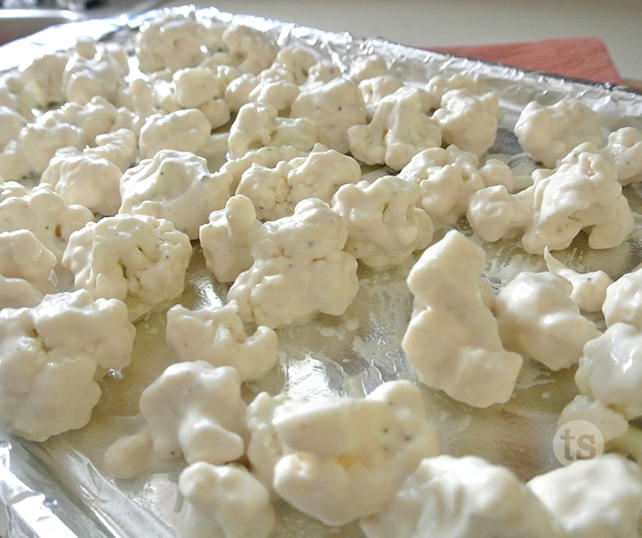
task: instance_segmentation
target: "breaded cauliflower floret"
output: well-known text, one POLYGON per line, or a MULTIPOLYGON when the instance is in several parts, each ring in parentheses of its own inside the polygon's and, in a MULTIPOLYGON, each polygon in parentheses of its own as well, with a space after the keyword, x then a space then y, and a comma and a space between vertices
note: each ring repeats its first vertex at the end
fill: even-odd
POLYGON ((197 239, 200 226, 208 222, 208 217, 211 211, 223 208, 229 197, 229 187, 232 177, 229 172, 220 172, 210 173, 205 159, 192 153, 172 150, 160 150, 153 158, 144 160, 138 165, 125 172, 120 182, 120 191, 122 203, 118 212, 122 214, 143 214, 166 219, 172 222, 176 229, 188 235, 189 239, 197 239))
POLYGON ((126 86, 124 78, 129 74, 129 68, 127 52, 122 45, 115 43, 99 43, 92 37, 80 37, 75 45, 74 50, 63 71, 61 81, 63 93, 67 101, 83 104, 88 103, 93 97, 100 96, 114 104, 120 104, 122 92, 126 86))
POLYGON ((527 252, 534 254, 543 254, 546 248, 553 250, 565 249, 582 230, 587 231, 589 247, 596 249, 612 248, 622 243, 633 229, 633 214, 615 173, 607 160, 599 154, 582 152, 553 170, 538 169, 533 173, 534 185, 512 196, 501 186, 489 187, 478 192, 471 198, 467 217, 473 229, 479 236, 488 241, 494 241, 502 237, 512 237, 523 232, 522 245, 527 252))
POLYGON ((61 51, 47 52, 28 63, 20 68, 21 77, 23 81, 25 88, 30 91, 39 107, 45 109, 52 105, 63 103, 66 99, 63 89, 62 79, 65 68, 73 52, 74 51, 61 51))
POLYGON ((94 297, 116 298, 126 303, 130 311, 130 318, 135 321, 161 303, 177 298, 183 293, 185 273, 192 253, 192 248, 188 236, 176 229, 170 221, 144 215, 115 215, 87 225, 82 229, 72 234, 62 260, 63 266, 74 275, 74 282, 77 289, 87 289, 94 297))
POLYGON ((242 176, 253 164, 274 169, 280 161, 289 161, 298 157, 305 157, 309 152, 302 152, 295 147, 290 145, 285 146, 268 146, 249 151, 241 157, 227 161, 221 166, 221 170, 230 172, 233 178, 230 188, 231 193, 235 193, 242 176))
POLYGON ((371 184, 367 181, 346 185, 340 188, 332 199, 332 209, 348 220, 349 234, 345 250, 353 254, 355 258, 372 267, 398 266, 408 260, 414 251, 425 248, 432 241, 433 229, 432 221, 426 212, 417 206, 421 196, 420 189, 418 185, 393 176, 385 176, 378 179, 371 184))
POLYGON ((426 149, 415 155, 411 160, 399 173, 398 177, 418 184, 421 189, 421 205, 431 217, 437 226, 451 225, 467 212, 470 197, 498 177, 512 187, 512 174, 507 165, 491 159, 482 166, 474 153, 462 150, 452 144, 445 149, 438 147, 426 149))
POLYGON ((246 335, 243 322, 238 315, 238 308, 233 300, 223 306, 192 311, 178 304, 170 308, 167 314, 166 340, 180 362, 200 360, 206 361, 214 366, 230 366, 236 369, 242 382, 259 379, 275 365, 278 357, 278 341, 276 331, 264 326, 259 326, 252 335, 246 335))
POLYGON ((316 64, 317 60, 314 52, 299 45, 289 45, 282 47, 278 52, 274 64, 280 66, 291 74, 294 84, 301 85, 307 81, 311 67, 316 64))
POLYGON ((607 144, 603 147, 592 142, 585 142, 579 145, 563 158, 560 162, 573 162, 581 152, 598 153, 607 159, 616 173, 621 184, 626 185, 642 181, 642 131, 631 126, 621 128, 608 134, 607 144))
POLYGON ((100 134, 110 131, 117 117, 117 109, 103 98, 98 96, 83 105, 76 103, 67 103, 61 107, 44 113, 34 121, 24 126, 15 138, 8 143, 0 155, 0 175, 6 180, 15 180, 41 175, 57 150, 66 147, 74 147, 80 150, 89 145, 93 145, 96 137, 100 134))
POLYGON ((432 76, 428 81, 425 86, 420 87, 422 100, 424 106, 423 110, 427 113, 433 112, 441 106, 442 98, 448 91, 455 90, 468 90, 466 91, 477 95, 485 93, 482 86, 478 80, 466 74, 459 73, 449 77, 445 77, 441 75, 432 76))
POLYGON ((532 204, 531 192, 527 190, 513 195, 508 191, 504 185, 497 185, 483 188, 471 194, 468 200, 468 207, 466 211, 466 218, 476 235, 488 242, 494 242, 503 238, 512 239, 523 233, 531 224, 535 218, 535 214, 532 204))
POLYGON ((378 513, 393 497, 397 489, 423 458, 436 456, 439 450, 436 432, 428 422, 425 404, 419 388, 407 381, 391 381, 379 386, 365 398, 357 399, 334 397, 326 397, 313 400, 291 400, 281 397, 273 398, 262 392, 248 407, 248 422, 252 435, 248 450, 249 460, 258 471, 257 478, 267 481, 266 487, 273 487, 277 494, 299 510, 329 525, 338 526, 378 513))
POLYGON ((29 122, 35 119, 37 103, 34 95, 27 87, 20 73, 10 72, 2 77, 0 88, 0 106, 5 106, 13 110, 22 116, 29 122))
POLYGON ((230 366, 216 367, 205 361, 191 361, 172 364, 150 385, 140 394, 139 409, 145 425, 140 432, 122 437, 107 449, 105 456, 105 464, 109 472, 124 478, 132 478, 146 473, 157 458, 161 460, 176 460, 181 457, 188 463, 206 462, 215 465, 222 465, 236 460, 243 456, 249 436, 245 417, 246 405, 241 396, 241 382, 237 371, 230 366))
POLYGON ((65 204, 59 195, 46 188, 38 188, 29 193, 17 193, 8 195, 0 204, 0 232, 7 232, 25 229, 31 231, 44 245, 60 261, 72 233, 83 228, 87 223, 93 223, 94 219, 92 212, 83 206, 65 204))
POLYGON ((505 467, 494 465, 477 456, 466 456, 458 458, 447 455, 424 459, 397 492, 392 502, 379 514, 361 521, 361 528, 367 538, 485 538, 564 538, 568 536, 545 506, 514 473, 505 467))
POLYGON ((352 126, 346 132, 350 151, 355 158, 367 164, 384 164, 396 170, 400 170, 409 163, 415 155, 425 149, 440 146, 442 138, 438 125, 422 111, 422 104, 418 89, 409 86, 404 86, 380 100, 369 124, 352 126))
POLYGON ((519 354, 504 349, 495 317, 483 300, 480 277, 486 266, 486 255, 482 248, 466 238, 460 232, 452 230, 441 240, 428 248, 413 267, 407 279, 409 288, 414 297, 414 309, 406 332, 402 340, 402 347, 419 380, 430 387, 444 391, 453 399, 478 407, 484 408, 496 403, 506 403, 512 395, 523 360, 519 354))
POLYGON ((16 231, 0 233, 0 308, 15 308, 36 306, 42 299, 45 294, 56 292, 56 279, 54 271, 57 261, 55 256, 29 230, 16 230, 16 231))
POLYGON ((18 137, 21 130, 27 123, 23 116, 22 116, 10 108, 5 106, 0 106, 0 151, 2 151, 10 141, 18 137))
POLYGON ((232 159, 240 158, 249 151, 267 146, 293 146, 301 151, 310 151, 317 141, 318 131, 314 124, 308 118, 287 118, 279 117, 277 108, 268 104, 249 103, 242 106, 230 128, 230 133, 228 141, 229 153, 232 159))
POLYGON ((10 431, 30 440, 43 441, 53 435, 85 426, 90 419, 91 413, 101 394, 101 390, 97 382, 108 369, 126 367, 130 362, 136 328, 128 322, 126 306, 118 300, 94 299, 84 289, 75 292, 48 295, 35 308, 3 309, 0 313, 0 419, 4 431, 10 431))
MULTIPOLYGON (((227 63, 236 67, 243 73, 258 74, 273 63, 277 55, 278 47, 268 33, 248 26, 230 24, 223 32, 221 38, 228 50, 222 53, 227 63)), ((217 62, 215 54, 213 60, 217 62)))
POLYGON ((549 271, 566 279, 572 284, 572 291, 570 296, 577 305, 581 312, 598 312, 602 310, 607 294, 607 290, 613 281, 604 271, 600 270, 583 273, 578 272, 566 266, 552 256, 553 255, 546 249, 544 256, 549 271))
POLYGON ((253 260, 251 251, 262 223, 256 217, 256 212, 251 200, 242 195, 236 195, 229 198, 224 209, 212 212, 209 216, 209 222, 201 226, 199 230, 199 237, 208 270, 214 274, 219 282, 225 283, 234 281, 239 274, 252 266, 253 260))
POLYGON ((642 416, 642 395, 639 389, 642 377, 642 332, 637 327, 621 322, 616 322, 609 326, 603 334, 586 343, 575 376, 576 383, 581 393, 622 414, 629 420, 642 416))
POLYGON ((201 155, 211 141, 211 124, 203 112, 198 109, 187 109, 175 111, 169 114, 155 114, 148 117, 140 132, 139 145, 141 159, 153 158, 159 150, 169 149, 180 151, 187 151, 201 155))
POLYGON ((254 203, 258 220, 273 220, 292 215, 297 204, 308 198, 317 198, 329 204, 333 195, 342 185, 355 183, 361 179, 361 168, 358 162, 349 156, 318 146, 305 157, 297 157, 288 162, 282 161, 272 168, 255 164, 243 173, 236 192, 249 198, 254 203))
POLYGON ((180 475, 178 485, 181 496, 199 513, 197 528, 203 528, 205 533, 211 534, 212 529, 220 529, 226 538, 266 538, 271 534, 275 524, 276 518, 268 490, 243 466, 232 464, 218 467, 205 462, 198 462, 187 467, 180 475))
POLYGON ((153 73, 167 68, 173 71, 187 67, 194 67, 198 65, 205 59, 207 54, 204 46, 208 41, 208 31, 202 21, 196 19, 193 12, 186 16, 179 13, 163 12, 157 16, 145 22, 136 35, 135 50, 135 56, 139 63, 139 68, 145 73, 153 73))
POLYGON ((305 85, 291 107, 291 118, 307 118, 317 127, 318 141, 329 148, 346 154, 350 148, 345 134, 348 129, 356 125, 365 125, 367 121, 365 105, 357 84, 345 78, 335 78, 327 82, 318 82, 305 85))
POLYGON ((601 457, 585 460, 577 460, 566 466, 535 477, 528 482, 528 487, 559 522, 569 536, 581 538, 597 538, 602 536, 633 537, 638 534, 639 522, 642 517, 642 473, 636 464, 617 454, 607 454, 601 457))
POLYGON ((112 132, 101 134, 95 137, 95 145, 88 147, 83 150, 84 154, 103 158, 114 164, 123 172, 132 166, 136 160, 138 153, 137 137, 133 131, 125 128, 120 128, 112 132))
POLYGON ((532 192, 535 219, 522 238, 523 247, 530 253, 543 253, 546 246, 553 250, 565 249, 582 229, 587 231, 589 247, 596 249, 613 248, 623 242, 633 229, 633 215, 616 174, 606 159, 598 154, 582 153, 570 162, 564 162, 554 171, 535 172, 535 184, 527 190, 532 192))
POLYGON ((375 53, 371 53, 369 54, 362 54, 355 57, 351 62, 349 67, 348 76, 358 84, 367 79, 384 76, 388 74, 388 68, 386 58, 375 53))
POLYGON ((366 79, 360 82, 359 86, 367 112, 367 118, 370 122, 377 109, 380 101, 385 97, 392 94, 404 86, 403 80, 396 76, 387 74, 366 79))
POLYGON ((168 113, 180 109, 197 108, 203 112, 209 121, 212 129, 216 129, 226 124, 231 118, 231 108, 224 98, 226 90, 231 82, 240 76, 240 72, 235 68, 227 66, 216 66, 212 68, 200 66, 181 69, 172 74, 172 88, 173 106, 163 107, 168 113))
POLYGON ((544 106, 535 101, 529 102, 521 112, 514 129, 515 134, 525 151, 535 160, 540 162, 547 168, 554 168, 559 160, 566 156, 571 150, 581 143, 591 142, 602 148, 604 134, 600 122, 600 115, 581 102, 573 99, 566 99, 549 106, 544 106))
POLYGON ((642 331, 642 268, 638 268, 623 275, 613 283, 607 287, 602 309, 607 327, 618 323, 625 323, 633 326, 642 331))
POLYGON ((457 145, 462 150, 471 152, 477 155, 481 155, 491 148, 495 141, 500 115, 497 92, 490 92, 480 95, 475 94, 465 89, 448 90, 442 97, 440 107, 434 112, 432 119, 439 125, 444 143, 457 145))
POLYGON ((319 312, 334 315, 342 315, 358 292, 357 262, 354 257, 343 250, 348 236, 347 222, 320 199, 309 199, 298 203, 292 216, 264 223, 260 229, 252 249, 253 265, 238 276, 228 293, 228 300, 236 300, 242 320, 273 328, 307 320, 319 312))
POLYGON ((552 370, 557 370, 570 367, 579 360, 585 343, 601 335, 594 323, 583 316, 571 296, 574 287, 567 279, 549 272, 523 272, 501 289, 496 299, 496 315, 500 335, 506 348, 542 363, 552 370))
POLYGON ((120 205, 120 181, 123 174, 119 167, 102 157, 84 153, 73 147, 59 149, 41 175, 40 184, 56 192, 66 204, 79 204, 98 214, 109 216, 116 214, 120 205))

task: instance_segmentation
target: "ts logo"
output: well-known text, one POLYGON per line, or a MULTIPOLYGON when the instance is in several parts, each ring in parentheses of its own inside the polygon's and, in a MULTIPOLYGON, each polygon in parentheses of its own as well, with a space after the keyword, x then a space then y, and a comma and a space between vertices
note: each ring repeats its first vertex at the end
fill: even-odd
POLYGON ((568 465, 573 462, 582 459, 591 459, 599 457, 603 454, 604 444, 604 439, 600 431, 595 425, 590 422, 581 420, 573 420, 564 424, 557 430, 553 442, 553 447, 554 453, 560 463, 564 465, 568 465))

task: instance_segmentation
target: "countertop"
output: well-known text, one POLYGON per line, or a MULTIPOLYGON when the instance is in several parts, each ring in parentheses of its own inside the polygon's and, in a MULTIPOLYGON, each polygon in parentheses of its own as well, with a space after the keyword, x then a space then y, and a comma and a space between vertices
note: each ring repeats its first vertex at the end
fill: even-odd
MULTIPOLYGON (((196 7, 215 6, 225 12, 250 14, 337 32, 347 31, 362 37, 380 37, 394 42, 421 47, 437 47, 459 45, 477 45, 531 41, 547 39, 579 37, 596 37, 602 39, 622 79, 642 79, 642 0, 386 0, 221 0, 217 2, 191 1, 196 7)), ((166 1, 159 4, 164 7, 183 5, 186 1, 166 1)))

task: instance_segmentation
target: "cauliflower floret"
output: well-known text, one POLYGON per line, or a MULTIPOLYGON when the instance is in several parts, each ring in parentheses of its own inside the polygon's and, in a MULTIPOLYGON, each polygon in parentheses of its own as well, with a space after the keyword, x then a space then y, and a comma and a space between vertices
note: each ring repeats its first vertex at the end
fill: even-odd
POLYGON ((491 148, 495 141, 500 113, 498 103, 498 97, 496 92, 488 92, 482 95, 476 95, 465 89, 456 89, 448 91, 443 95, 440 108, 435 111, 432 118, 439 125, 444 142, 458 146, 462 150, 471 152, 477 155, 481 155, 491 148))
POLYGON ((440 227, 454 223, 467 212, 470 197, 483 188, 496 176, 503 180, 506 174, 512 175, 508 166, 492 159, 480 167, 479 158, 473 153, 464 151, 453 145, 444 148, 437 147, 426 149, 415 155, 399 173, 398 177, 418 184, 421 188, 421 205, 431 217, 436 225, 440 227))
POLYGON ((349 234, 345 249, 366 264, 372 267, 398 266, 408 260, 414 251, 425 248, 432 241, 433 225, 431 219, 424 210, 416 206, 421 197, 420 188, 415 184, 393 176, 385 176, 378 179, 371 184, 365 180, 355 184, 343 185, 332 198, 332 209, 348 220, 349 234))
POLYGON ((554 171, 543 171, 535 175, 535 184, 528 189, 532 191, 535 219, 522 238, 522 244, 528 253, 543 253, 546 246, 551 250, 563 249, 569 246, 574 237, 583 229, 587 229, 589 246, 595 249, 611 248, 620 244, 633 229, 633 215, 616 175, 607 160, 598 154, 582 153, 577 156, 577 162, 564 162, 554 171))
POLYGON ((336 64, 329 60, 321 59, 310 68, 307 84, 312 85, 315 83, 328 83, 343 76, 340 68, 336 64))
POLYGON ((379 514, 361 521, 360 525, 367 538, 492 538, 562 538, 566 536, 553 516, 541 501, 507 468, 492 464, 476 456, 454 457, 445 455, 423 460, 398 491, 393 501, 379 514))
POLYGON ((80 151, 73 147, 58 150, 41 176, 40 184, 56 192, 66 204, 79 204, 98 214, 112 216, 117 212, 121 202, 119 189, 122 172, 115 164, 101 157, 80 151))
POLYGON ((421 95, 424 106, 423 110, 427 113, 434 111, 441 106, 442 98, 448 91, 455 90, 467 90, 467 92, 478 95, 485 93, 480 82, 476 79, 468 75, 459 73, 446 78, 441 75, 436 75, 430 78, 425 86, 421 87, 421 95))
POLYGON ((496 299, 496 315, 500 335, 506 348, 542 363, 552 370, 557 370, 569 367, 577 362, 582 354, 582 349, 587 342, 599 336, 600 333, 593 322, 584 317, 571 297, 573 286, 567 279, 549 272, 534 273, 530 272, 522 272, 501 289, 496 299))
POLYGON ((307 81, 311 67, 318 62, 313 51, 304 48, 298 45, 288 45, 280 49, 277 54, 275 61, 275 65, 281 66, 291 74, 293 82, 298 85, 302 85, 307 81))
POLYGON ((324 202, 314 198, 299 202, 292 216, 264 223, 260 229, 252 249, 254 261, 252 267, 239 275, 229 291, 227 300, 236 300, 242 319, 273 328, 306 320, 320 312, 332 315, 342 315, 351 303, 360 286, 356 272, 358 264, 354 257, 343 250, 348 236, 348 226, 344 219, 336 213, 324 202))
POLYGON ((61 81, 63 93, 67 101, 83 104, 87 103, 93 98, 100 96, 115 104, 119 103, 123 90, 126 86, 124 78, 129 72, 128 56, 124 48, 117 43, 99 44, 94 38, 82 36, 78 39, 73 52, 64 69, 61 81))
POLYGON ((75 292, 48 295, 35 308, 3 309, 0 313, 0 420, 4 431, 11 431, 29 440, 42 441, 53 435, 85 426, 101 393, 97 380, 110 368, 125 368, 130 362, 136 328, 128 322, 126 306, 121 301, 101 299, 94 301, 88 292, 80 290, 75 292))
POLYGON ((5 106, 0 106, 0 151, 2 151, 10 141, 18 137, 21 130, 26 124, 26 120, 19 114, 10 108, 5 106))
POLYGON ((21 67, 20 71, 24 86, 33 96, 38 106, 44 109, 52 105, 63 103, 66 99, 63 89, 62 79, 63 73, 73 51, 56 51, 54 52, 48 52, 39 57, 34 59, 27 65, 21 67))
POLYGON ((167 314, 166 340, 180 361, 184 362, 189 361, 203 360, 215 366, 231 366, 237 370, 242 382, 258 379, 275 366, 278 356, 278 335, 270 328, 260 325, 251 337, 246 335, 242 321, 238 315, 238 309, 235 301, 231 301, 222 307, 191 311, 180 305, 170 308, 167 314))
POLYGON ((310 151, 313 147, 317 140, 317 129, 309 119, 303 118, 297 118, 291 119, 278 117, 278 110, 274 106, 266 104, 249 103, 242 106, 230 129, 230 133, 228 142, 230 157, 234 159, 241 157, 251 150, 266 146, 293 146, 302 151, 310 151))
POLYGON ((190 522, 190 527, 203 528, 206 535, 211 535, 213 529, 220 529, 226 538, 267 538, 271 533, 275 525, 276 518, 268 490, 242 466, 236 465, 215 466, 205 462, 198 462, 189 466, 180 474, 178 487, 181 494, 196 511, 198 518, 197 522, 190 522))
POLYGON ((162 12, 160 15, 144 22, 136 36, 135 49, 135 55, 138 60, 141 71, 148 73, 160 71, 166 68, 175 71, 181 68, 198 66, 206 57, 206 51, 203 45, 208 42, 207 29, 201 21, 197 21, 193 11, 187 15, 176 13, 162 12))
POLYGON ((246 406, 241 396, 241 382, 237 371, 230 366, 216 367, 204 361, 191 361, 172 364, 150 385, 141 394, 139 404, 140 413, 145 422, 145 428, 139 433, 123 436, 108 448, 105 454, 105 465, 110 472, 119 477, 130 478, 141 475, 149 470, 149 463, 155 457, 164 460, 174 460, 182 456, 187 463, 207 462, 213 465, 220 465, 234 461, 243 456, 249 435, 245 418, 246 406))
POLYGON ((9 232, 23 229, 31 231, 44 245, 60 261, 72 233, 82 228, 87 224, 94 221, 94 215, 85 207, 78 205, 66 205, 60 197, 51 190, 44 188, 38 188, 27 194, 17 193, 11 194, 0 203, 0 232, 9 232))
POLYGON ((203 112, 198 109, 187 109, 173 112, 169 114, 155 114, 149 117, 141 129, 139 140, 140 155, 142 159, 153 158, 159 150, 168 149, 179 151, 188 151, 198 154, 202 153, 201 149, 207 146, 210 142, 211 124, 203 112))
POLYGON ((205 159, 192 153, 172 150, 160 150, 153 158, 144 160, 137 166, 130 169, 123 174, 120 183, 120 194, 123 202, 118 212, 122 214, 143 214, 166 219, 172 222, 177 229, 186 234, 191 239, 197 239, 199 235, 199 227, 208 222, 208 217, 211 211, 223 208, 229 197, 229 187, 232 177, 229 172, 220 172, 210 173, 205 159))
MULTIPOLYGON (((256 75, 271 65, 274 61, 277 55, 278 47, 266 31, 264 32, 257 29, 241 25, 231 25, 222 33, 222 40, 229 50, 223 53, 227 60, 231 60, 231 64, 238 68, 243 73, 248 73, 256 75)), ((213 61, 217 61, 215 56, 213 61)))
MULTIPOLYGON (((298 157, 307 156, 308 152, 299 151, 295 146, 285 146, 268 146, 249 151, 241 157, 227 161, 221 166, 221 170, 230 172, 233 178, 230 188, 230 192, 235 193, 242 176, 245 171, 255 164, 265 167, 272 168, 276 167, 279 162, 284 161, 289 161, 298 157)), ((316 144, 313 149, 316 150, 321 150, 321 146, 316 144)))
POLYGON ((604 135, 600 122, 600 115, 581 102, 573 99, 566 99, 549 106, 544 106, 535 101, 529 102, 521 112, 514 128, 515 133, 522 147, 533 159, 540 162, 547 168, 554 168, 559 160, 566 156, 570 151, 581 143, 591 142, 602 148, 604 135))
POLYGON ((279 111, 287 111, 300 92, 299 87, 295 82, 295 75, 284 66, 276 62, 269 68, 256 75, 244 74, 230 83, 225 92, 225 97, 232 110, 238 111, 241 106, 250 102, 272 105, 279 111))
POLYGON ((560 250, 568 247, 581 230, 587 230, 589 246, 595 249, 604 249, 619 246, 633 229, 633 215, 616 175, 607 160, 599 154, 583 152, 553 170, 539 169, 533 173, 534 184, 526 189, 511 196, 503 186, 488 187, 472 196, 467 216, 475 232, 487 241, 494 241, 502 237, 512 237, 523 231, 522 246, 530 254, 543 254, 545 250, 560 250))
POLYGON ((607 145, 602 149, 599 152, 608 159, 618 176, 618 179, 622 185, 627 185, 641 180, 640 174, 642 174, 642 131, 633 127, 624 127, 609 134, 607 145))
POLYGON ((251 251, 262 223, 256 217, 256 212, 251 200, 242 195, 236 195, 229 198, 224 209, 210 213, 208 223, 201 226, 199 230, 199 238, 204 255, 207 269, 213 273, 219 282, 225 283, 234 281, 240 273, 250 268, 254 262, 251 251))
POLYGON ((586 312, 597 312, 601 311, 607 294, 607 288, 614 282, 605 272, 601 270, 585 273, 579 273, 569 268, 554 258, 547 248, 544 253, 544 257, 549 271, 566 279, 572 284, 572 291, 570 296, 577 305, 580 310, 586 312))
POLYGON ((388 74, 388 69, 387 62, 385 58, 375 53, 359 55, 352 60, 349 67, 348 76, 358 84, 367 79, 383 76, 388 74))
POLYGON ((54 255, 29 230, 16 230, 16 231, 0 233, 0 304, 0 308, 16 308, 36 306, 42 299, 45 294, 56 292, 56 277, 54 271, 57 261, 54 255))
POLYGON ((416 154, 427 148, 439 147, 442 139, 438 124, 421 111, 422 105, 419 90, 410 86, 403 86, 396 91, 384 97, 380 100, 369 124, 351 126, 346 132, 350 151, 355 158, 367 164, 384 164, 396 170, 400 170, 409 163, 416 154))
POLYGON ((539 499, 561 524, 569 537, 575 538, 628 537, 632 538, 638 535, 639 522, 642 516, 642 472, 638 466, 620 456, 611 454, 598 458, 576 461, 567 466, 536 477, 529 481, 527 486, 539 499))
POLYGON ((607 326, 611 326, 617 323, 625 323, 633 326, 642 331, 642 267, 622 276, 613 283, 607 287, 602 309, 607 326))
POLYGON ((466 217, 474 233, 484 240, 490 242, 495 242, 502 238, 512 239, 523 233, 531 224, 534 219, 534 210, 532 206, 532 191, 523 191, 512 196, 503 184, 495 186, 485 187, 470 195, 466 212, 466 217))
POLYGON ((116 298, 126 303, 130 311, 131 320, 135 320, 152 310, 155 306, 180 296, 183 291, 185 274, 192 252, 192 248, 188 237, 176 229, 170 221, 144 215, 115 215, 87 225, 71 235, 62 260, 63 266, 73 274, 76 288, 88 289, 95 297, 116 298))
POLYGON ((380 101, 385 97, 392 94, 404 86, 403 79, 393 75, 385 74, 375 77, 367 78, 359 83, 359 90, 361 91, 364 103, 366 107, 368 121, 371 121, 376 111, 380 101))
POLYGON ((135 134, 132 130, 125 128, 120 128, 112 132, 101 134, 95 137, 95 146, 84 148, 83 154, 90 155, 103 158, 114 164, 123 172, 133 165, 137 156, 137 138, 135 134))
POLYGON ((339 77, 326 82, 318 82, 305 85, 292 105, 290 114, 292 118, 307 118, 317 127, 318 141, 329 148, 346 154, 350 149, 346 134, 347 130, 356 125, 365 125, 367 121, 365 105, 357 84, 347 79, 339 77))
POLYGON ((575 376, 576 383, 582 394, 589 395, 595 400, 621 413, 630 420, 642 416, 642 395, 639 389, 642 378, 642 333, 634 326, 619 322, 612 325, 601 335, 586 343, 575 376))
POLYGON ((427 249, 413 267, 407 279, 408 285, 415 298, 415 307, 407 330, 402 340, 402 347, 419 380, 430 387, 443 390, 454 399, 478 407, 487 407, 493 404, 507 402, 511 396, 523 361, 519 354, 505 350, 500 339, 496 320, 482 297, 480 276, 486 267, 486 256, 483 249, 464 237, 460 232, 452 230, 441 240, 427 249))
MULTIPOLYGON (((583 394, 579 394, 563 408, 558 421, 558 430, 571 421, 586 421, 598 429, 601 435, 601 440, 595 435, 592 439, 592 445, 598 455, 602 455, 606 444, 621 437, 629 429, 629 422, 623 415, 588 396, 583 394)), ((553 441, 561 444, 560 448, 564 451, 564 445, 576 437, 563 435, 563 437, 556 436, 553 441)))
POLYGON ((26 86, 22 76, 19 73, 11 72, 3 77, 0 86, 0 106, 5 106, 13 110, 22 116, 28 121, 32 121, 35 116, 34 112, 37 105, 34 95, 26 86))
POLYGON ((253 457, 262 457, 261 466, 273 462, 273 485, 276 493, 299 510, 329 525, 338 526, 377 513, 390 501, 395 491, 423 458, 434 456, 439 452, 435 429, 428 423, 424 401, 419 389, 408 381, 394 381, 380 385, 364 399, 328 397, 309 401, 301 400, 281 400, 279 404, 262 411, 262 420, 254 413, 253 404, 248 408, 249 422, 252 433, 248 454, 253 464, 253 457))
POLYGON ((57 109, 46 112, 22 128, 17 137, 9 142, 0 155, 0 174, 6 180, 15 180, 27 177, 36 177, 43 172, 57 150, 66 147, 74 147, 80 150, 93 143, 96 136, 110 130, 117 116, 117 109, 102 97, 96 97, 84 105, 76 103, 68 103, 57 109))
POLYGON ((273 220, 292 215, 296 206, 300 201, 310 198, 317 198, 329 204, 337 190, 343 185, 357 183, 361 178, 361 168, 358 162, 349 156, 317 146, 305 157, 298 157, 286 162, 279 162, 274 168, 266 167, 254 164, 243 174, 236 190, 237 194, 245 195, 254 203, 258 220, 273 220))

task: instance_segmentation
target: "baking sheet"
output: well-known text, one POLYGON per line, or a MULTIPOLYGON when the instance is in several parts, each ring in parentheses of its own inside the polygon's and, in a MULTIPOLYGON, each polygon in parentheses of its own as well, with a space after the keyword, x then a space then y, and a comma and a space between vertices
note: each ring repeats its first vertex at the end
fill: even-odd
MULTIPOLYGON (((114 480, 103 474, 102 454, 121 435, 134 432, 140 423, 137 411, 139 393, 173 361, 163 339, 164 316, 161 312, 140 323, 132 365, 121 372, 113 372, 102 382, 103 396, 88 427, 36 443, 5 437, 0 447, 1 487, 0 534, 5 537, 24 536, 34 537, 175 538, 186 534, 196 536, 198 529, 185 528, 186 514, 176 487, 180 468, 131 481, 114 480)), ((341 317, 321 316, 307 324, 280 330, 280 365, 263 380, 246 386, 248 401, 260 390, 310 397, 326 394, 364 396, 382 382, 399 378, 414 379, 399 344, 407 325, 412 301, 404 281, 411 264, 392 270, 378 271, 360 268, 361 289, 351 308, 341 317)), ((333 34, 254 17, 229 15, 213 8, 194 11, 197 17, 249 25, 270 32, 280 45, 303 44, 346 70, 352 58, 363 53, 378 53, 389 60, 391 71, 412 82, 425 83, 432 75, 464 73, 478 77, 499 91, 503 116, 497 144, 490 152, 521 153, 511 129, 524 105, 534 99, 550 104, 565 96, 577 97, 602 114, 611 130, 627 124, 642 128, 642 95, 624 88, 523 71, 501 65, 415 49, 377 39, 364 39, 347 34, 333 34)), ((453 455, 476 454, 510 467, 524 480, 558 466, 551 445, 559 411, 575 394, 572 369, 554 373, 532 364, 525 365, 514 397, 506 404, 481 411, 451 400, 440 392, 424 389, 432 423, 438 429, 442 451, 453 455)), ((16 58, 29 59, 47 50, 70 48, 78 35, 86 34, 131 45, 139 25, 159 12, 151 12, 129 19, 87 21, 50 29, 0 49, 0 68, 15 67, 16 58)), ((570 248, 555 255, 582 271, 603 269, 614 279, 642 262, 640 236, 642 224, 639 188, 633 186, 625 188, 636 213, 636 228, 628 242, 610 251, 589 251, 580 236, 570 248)), ((362 537, 356 523, 340 529, 330 529, 281 503, 275 537, 291 538, 362 537)), ((543 268, 542 258, 526 256, 517 246, 502 242, 489 246, 488 280, 497 288, 520 271, 543 268)), ((201 252, 196 247, 182 304, 192 307, 224 301, 225 290, 204 267, 201 252)), ((187 14, 194 9, 187 7, 168 10, 187 14)))

